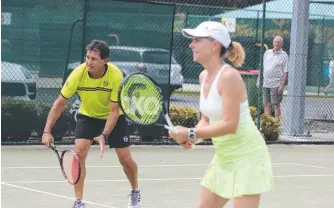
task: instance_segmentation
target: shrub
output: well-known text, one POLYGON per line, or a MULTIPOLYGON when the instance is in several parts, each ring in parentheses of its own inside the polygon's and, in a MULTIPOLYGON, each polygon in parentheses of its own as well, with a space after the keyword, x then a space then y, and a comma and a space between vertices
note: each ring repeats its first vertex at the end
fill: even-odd
MULTIPOLYGON (((260 130, 261 132, 266 141, 277 141, 279 137, 280 131, 280 118, 275 118, 271 115, 263 114, 261 115, 260 130)), ((257 108, 253 106, 251 106, 249 107, 252 118, 255 124, 257 124, 257 108)))
POLYGON ((253 106, 251 106, 249 107, 251 116, 254 122, 256 123, 257 119, 257 108, 253 106))
POLYGON ((171 105, 169 113, 172 122, 175 126, 179 125, 190 128, 190 127, 194 127, 199 121, 199 116, 197 110, 193 108, 186 106, 182 107, 173 105, 171 105))
POLYGON ((17 99, 12 97, 2 98, 1 111, 2 132, 1 137, 3 141, 8 139, 18 141, 27 141, 36 126, 38 118, 34 101, 29 101, 17 99))
POLYGON ((280 131, 280 118, 276 118, 266 114, 262 114, 261 119, 261 125, 260 130, 263 135, 264 136, 266 141, 277 141, 279 137, 280 131))

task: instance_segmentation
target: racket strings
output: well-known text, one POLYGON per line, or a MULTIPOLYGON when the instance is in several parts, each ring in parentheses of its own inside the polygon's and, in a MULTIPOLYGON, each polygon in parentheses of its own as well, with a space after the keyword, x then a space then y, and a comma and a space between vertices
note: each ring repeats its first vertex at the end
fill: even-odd
POLYGON ((155 122, 159 117, 162 110, 162 96, 158 88, 154 82, 144 75, 137 74, 129 77, 123 85, 121 90, 120 99, 121 106, 125 114, 132 120, 138 123, 143 124, 150 124, 155 122))
POLYGON ((62 163, 64 172, 69 182, 73 184, 74 182, 75 184, 80 175, 80 173, 79 169, 80 169, 79 165, 79 161, 76 155, 68 151, 63 155, 62 163))

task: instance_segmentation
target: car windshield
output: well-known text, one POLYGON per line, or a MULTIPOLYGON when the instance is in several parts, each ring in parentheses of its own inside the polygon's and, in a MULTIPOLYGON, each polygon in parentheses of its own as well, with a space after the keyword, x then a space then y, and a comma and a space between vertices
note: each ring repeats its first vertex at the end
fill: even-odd
POLYGON ((139 52, 127 50, 119 49, 111 49, 110 52, 110 56, 109 60, 112 62, 141 62, 141 58, 139 52))
POLYGON ((23 68, 21 68, 21 70, 26 78, 28 79, 32 79, 33 77, 32 76, 27 69, 23 68))
MULTIPOLYGON (((145 63, 162 64, 169 64, 170 58, 170 54, 168 52, 160 51, 147 51, 143 53, 143 62, 145 63)), ((176 62, 174 58, 172 56, 171 62, 172 64, 176 64, 176 62)))

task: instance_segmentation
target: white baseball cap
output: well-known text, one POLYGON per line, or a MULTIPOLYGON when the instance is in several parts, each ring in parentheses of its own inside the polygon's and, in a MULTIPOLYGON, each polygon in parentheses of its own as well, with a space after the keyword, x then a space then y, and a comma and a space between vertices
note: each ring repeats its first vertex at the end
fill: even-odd
POLYGON ((231 42, 230 34, 229 33, 227 29, 222 23, 213 21, 206 21, 201 23, 194 29, 182 29, 182 33, 184 37, 188 38, 201 37, 210 37, 220 42, 226 49, 230 46, 231 42))

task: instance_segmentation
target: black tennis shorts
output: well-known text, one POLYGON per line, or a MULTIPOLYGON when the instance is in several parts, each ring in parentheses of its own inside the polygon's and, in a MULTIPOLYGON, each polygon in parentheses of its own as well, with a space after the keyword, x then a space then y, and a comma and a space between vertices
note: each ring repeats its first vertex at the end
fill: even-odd
MULTIPOLYGON (((102 134, 103 131, 105 126, 106 120, 99 119, 90 117, 84 115, 78 114, 77 116, 76 131, 75 138, 78 139, 84 139, 93 140, 93 138, 98 136, 102 134)), ((126 121, 125 115, 120 115, 116 124, 109 136, 108 139, 108 143, 110 148, 124 148, 130 146, 130 141, 128 133, 128 125, 126 121)))

